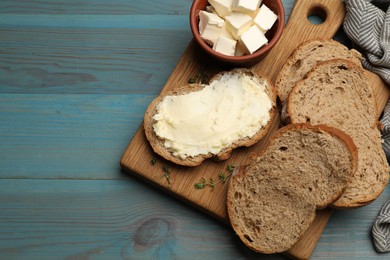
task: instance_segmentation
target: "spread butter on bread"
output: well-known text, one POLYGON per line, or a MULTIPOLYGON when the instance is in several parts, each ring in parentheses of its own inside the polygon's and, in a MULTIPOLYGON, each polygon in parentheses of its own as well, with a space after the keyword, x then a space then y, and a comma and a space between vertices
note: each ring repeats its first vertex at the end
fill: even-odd
POLYGON ((195 166, 200 164, 207 158, 222 160, 229 158, 233 149, 242 146, 250 146, 258 142, 269 130, 276 112, 276 98, 273 85, 266 77, 257 74, 249 69, 234 69, 230 71, 221 72, 213 77, 208 85, 191 84, 159 96, 149 105, 144 118, 144 127, 146 136, 154 151, 164 158, 176 164, 186 166, 195 166))
POLYGON ((323 208, 332 203, 340 197, 356 169, 357 161, 357 149, 350 137, 338 129, 323 125, 313 126, 306 123, 301 124, 291 124, 280 129, 271 136, 268 145, 258 154, 251 157, 248 165, 239 167, 233 176, 229 185, 227 200, 228 214, 231 225, 244 244, 255 251, 268 254, 284 252, 292 247, 310 226, 316 215, 316 209, 323 208))

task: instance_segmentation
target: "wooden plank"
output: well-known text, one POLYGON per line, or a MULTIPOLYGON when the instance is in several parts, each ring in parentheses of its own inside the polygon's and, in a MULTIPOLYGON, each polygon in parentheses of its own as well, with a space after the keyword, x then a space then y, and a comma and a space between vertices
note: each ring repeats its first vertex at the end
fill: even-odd
MULTIPOLYGON (((142 125, 127 148, 121 160, 121 164, 124 169, 136 175, 197 207, 222 220, 227 222, 226 200, 227 185, 222 185, 213 191, 207 190, 194 190, 194 184, 202 178, 209 179, 217 179, 218 174, 225 169, 227 165, 245 164, 250 153, 262 150, 266 138, 261 142, 248 149, 237 149, 229 160, 217 163, 208 161, 197 167, 191 168, 180 167, 161 160, 163 167, 169 166, 170 172, 170 180, 162 178, 149 162, 155 156, 144 136, 142 125)), ((267 76, 274 80, 286 60, 293 50, 302 42, 317 37, 333 37, 339 29, 345 14, 344 4, 338 1, 326 1, 322 0, 312 1, 297 1, 291 13, 290 18, 281 39, 261 63, 254 66, 254 70, 267 76), (320 14, 327 18, 322 24, 314 24, 309 21, 307 16, 313 14, 320 14)), ((208 58, 201 51, 195 43, 191 42, 163 89, 162 93, 171 90, 187 83, 188 79, 198 75, 207 78, 226 67, 219 66, 215 63, 207 62, 208 58)), ((331 210, 318 211, 318 215, 313 224, 302 238, 287 254, 293 257, 304 259, 309 258, 332 212, 331 210)), ((373 80, 377 83, 374 87, 377 94, 387 100, 389 94, 384 84, 373 75, 373 80)), ((277 118, 273 123, 273 127, 271 133, 279 127, 279 122, 277 118)), ((384 109, 381 103, 380 110, 384 109)))
MULTIPOLYGON (((91 181, 55 180, 0 180, 1 191, 0 202, 0 259, 43 259, 64 258, 79 259, 90 258, 115 259, 119 257, 125 259, 196 259, 200 258, 213 259, 225 259, 226 255, 235 259, 253 256, 250 252, 246 252, 242 245, 237 245, 232 239, 229 229, 210 218, 206 218, 200 213, 172 200, 140 182, 132 181, 91 181)), ((280 255, 266 258, 267 259, 284 259, 280 255)))
POLYGON ((181 29, 184 27, 188 29, 188 20, 186 16, 180 15, 119 15, 73 15, 69 16, 65 15, 39 14, 41 15, 31 14, 0 14, 0 25, 9 27, 44 28, 56 28, 60 29, 65 28, 114 28, 118 29, 122 28, 163 30, 174 30, 181 29))
MULTIPOLYGON (((140 28, 55 28, 1 27, 0 21, 0 93, 130 93, 157 94, 173 69, 186 45, 191 38, 191 34, 188 29, 187 21, 180 17, 172 22, 179 24, 176 29, 145 29, 149 27, 155 27, 153 23, 147 22, 140 28)), ((147 21, 147 17, 143 17, 144 21, 147 21)))
POLYGON ((95 0, 92 2, 89 0, 71 0, 67 1, 59 0, 45 0, 41 1, 21 0, 16 1, 10 0, 2 0, 0 3, 0 13, 14 14, 16 13, 31 14, 58 14, 63 15, 72 14, 108 14, 123 15, 131 13, 144 14, 162 14, 187 15, 192 1, 188 0, 184 1, 180 0, 159 0, 153 1, 153 4, 147 1, 139 0, 114 0, 110 1, 102 0, 95 0))
MULTIPOLYGON (((60 180, 0 180, 1 191, 0 202, 0 259, 41 259, 66 258, 115 259, 119 257, 134 259, 272 259, 287 259, 280 255, 267 256, 253 253, 235 239, 232 230, 211 218, 204 217, 203 213, 197 211, 156 190, 151 186, 132 178, 128 180, 98 180, 94 181, 60 180)), ((366 207, 350 211, 336 211, 333 215, 312 255, 312 259, 382 259, 386 256, 376 253, 369 238, 370 228, 380 208, 390 197, 390 189, 386 189, 383 195, 376 201, 366 207)))
POLYGON ((153 95, 136 95, 90 94, 86 95, 72 94, 0 94, 0 178, 41 178, 82 179, 122 179, 127 177, 120 173, 119 159, 129 140, 135 133, 142 119, 146 106, 153 100, 153 95))

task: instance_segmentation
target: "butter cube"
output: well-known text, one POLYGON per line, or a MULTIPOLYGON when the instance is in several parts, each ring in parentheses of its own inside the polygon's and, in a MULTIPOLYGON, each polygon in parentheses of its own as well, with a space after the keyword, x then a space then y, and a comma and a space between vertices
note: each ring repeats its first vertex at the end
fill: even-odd
POLYGON ((228 30, 232 35, 234 38, 238 40, 241 35, 247 30, 249 29, 252 24, 252 17, 246 14, 237 12, 232 12, 231 14, 225 17, 226 25, 228 30))
POLYGON ((240 42, 245 49, 246 53, 250 53, 251 54, 258 50, 259 48, 268 43, 268 39, 265 36, 263 32, 258 26, 254 25, 253 24, 245 33, 244 32, 240 38, 240 42))
POLYGON ((262 1, 260 0, 233 0, 233 4, 232 7, 233 11, 243 12, 248 13, 254 13, 259 8, 262 1))
POLYGON ((232 12, 232 4, 233 0, 209 0, 208 2, 211 4, 219 15, 219 16, 224 17, 232 12))
POLYGON ((219 36, 217 40, 214 46, 213 45, 213 50, 222 54, 230 56, 234 56, 237 42, 236 40, 233 40, 223 36, 219 36))
POLYGON ((277 15, 265 5, 263 4, 260 8, 258 12, 253 21, 257 26, 265 32, 271 28, 277 19, 277 15))
POLYGON ((220 36, 223 36, 229 39, 233 40, 237 41, 236 40, 229 31, 228 31, 226 26, 225 25, 222 29, 221 34, 220 32, 220 36))
POLYGON ((199 13, 199 32, 202 33, 203 33, 207 26, 208 25, 214 25, 218 27, 222 27, 225 26, 225 21, 217 15, 213 13, 208 12, 201 10, 199 13))
POLYGON ((219 35, 226 31, 225 25, 225 21, 217 15, 213 13, 211 13, 204 11, 200 11, 199 14, 199 31, 202 39, 206 41, 208 43, 212 45, 214 45, 219 35))

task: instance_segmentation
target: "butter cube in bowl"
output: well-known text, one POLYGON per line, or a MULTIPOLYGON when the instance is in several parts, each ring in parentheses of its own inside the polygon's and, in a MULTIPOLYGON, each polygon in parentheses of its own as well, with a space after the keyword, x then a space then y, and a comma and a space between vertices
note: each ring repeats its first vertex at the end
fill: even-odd
POLYGON ((285 14, 282 0, 194 0, 190 12, 190 26, 195 40, 203 50, 213 58, 220 61, 236 66, 251 66, 259 62, 276 43, 279 39, 284 28, 285 14))

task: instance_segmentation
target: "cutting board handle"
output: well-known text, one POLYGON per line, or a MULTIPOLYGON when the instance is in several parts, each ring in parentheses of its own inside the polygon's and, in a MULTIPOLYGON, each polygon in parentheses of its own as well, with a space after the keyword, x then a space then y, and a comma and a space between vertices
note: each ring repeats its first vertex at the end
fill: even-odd
POLYGON ((274 81, 284 63, 279 61, 285 61, 291 54, 294 49, 301 43, 311 39, 319 37, 332 38, 336 33, 342 24, 345 16, 345 5, 339 0, 296 0, 295 4, 291 12, 288 20, 281 37, 277 44, 272 49, 264 59, 257 65, 253 68, 260 71, 265 68, 272 73, 268 76, 274 81), (319 24, 315 24, 309 21, 309 16, 318 16, 324 21, 319 24), (278 63, 274 61, 278 59, 278 63), (270 66, 272 69, 268 70, 270 66))
MULTIPOLYGON (((299 37, 296 42, 302 42, 298 39, 308 38, 311 35, 315 36, 324 34, 324 30, 334 34, 340 28, 345 16, 345 5, 339 0, 297 0, 290 14, 285 30, 286 34, 290 34, 294 38, 299 37), (320 24, 314 24, 307 18, 312 15, 318 16, 324 21, 320 24)), ((288 37, 283 37, 287 40, 291 38, 288 37)))

